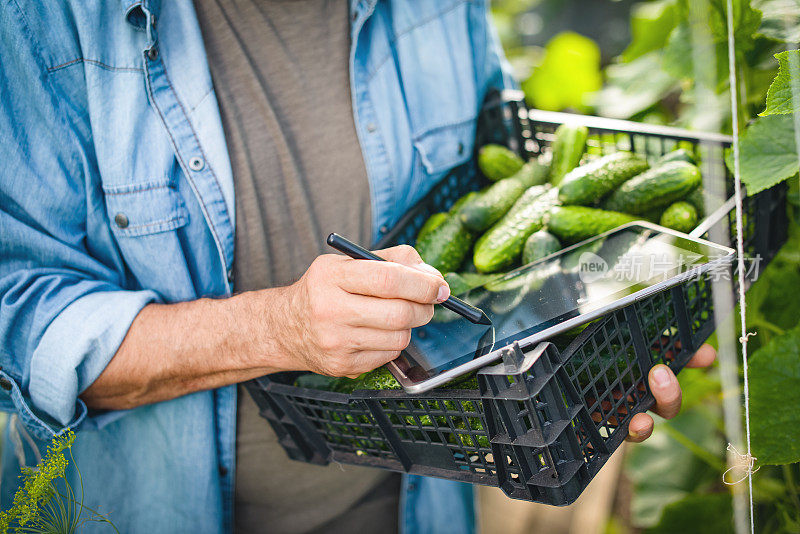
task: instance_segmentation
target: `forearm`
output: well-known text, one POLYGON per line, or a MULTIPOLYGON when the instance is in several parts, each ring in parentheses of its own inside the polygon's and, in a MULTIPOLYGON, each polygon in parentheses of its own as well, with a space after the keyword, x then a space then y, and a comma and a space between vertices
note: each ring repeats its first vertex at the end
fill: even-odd
POLYGON ((100 409, 125 409, 166 400, 198 391, 216 388, 291 368, 289 356, 280 342, 285 314, 286 288, 277 288, 246 293, 225 299, 202 299, 190 302, 164 305, 151 303, 138 314, 117 352, 101 375, 81 396, 90 407, 100 409))
POLYGON ((416 251, 407 245, 380 251, 387 262, 355 260, 337 255, 322 255, 315 260, 300 280, 291 286, 250 292, 222 300, 202 299, 187 303, 147 306, 137 315, 115 355, 98 378, 81 396, 90 407, 101 409, 126 409, 240 382, 274 372, 297 370, 329 375, 354 377, 391 361, 409 344, 411 329, 427 323, 433 315, 433 304, 449 297, 449 288, 439 272, 424 264, 416 251))

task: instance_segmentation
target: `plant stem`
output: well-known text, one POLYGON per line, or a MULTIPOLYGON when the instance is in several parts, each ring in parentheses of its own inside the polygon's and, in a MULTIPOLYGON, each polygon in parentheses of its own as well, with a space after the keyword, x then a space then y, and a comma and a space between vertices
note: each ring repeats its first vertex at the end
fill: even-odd
POLYGON ((800 510, 800 497, 798 497, 798 489, 795 482, 793 473, 790 465, 784 465, 781 466, 785 480, 786 480, 786 484, 790 491, 789 492, 791 498, 796 508, 794 509, 800 510))
POLYGON ((663 424, 664 430, 674 439, 703 461, 713 468, 721 472, 726 469, 726 464, 713 453, 697 443, 676 428, 670 422, 666 421, 663 424))

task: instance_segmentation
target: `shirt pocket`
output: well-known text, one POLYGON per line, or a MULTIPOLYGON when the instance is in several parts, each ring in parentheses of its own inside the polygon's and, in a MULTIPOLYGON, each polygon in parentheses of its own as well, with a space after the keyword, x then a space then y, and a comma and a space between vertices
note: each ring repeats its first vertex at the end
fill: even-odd
POLYGON ((451 170, 469 161, 473 152, 476 119, 473 118, 450 125, 437 127, 413 138, 414 156, 411 185, 408 197, 412 199, 412 204, 423 196, 451 170))
POLYGON ((188 224, 188 211, 181 195, 171 184, 168 179, 162 180, 113 186, 109 185, 103 186, 107 212, 112 230, 116 236, 124 238, 151 235, 174 230, 188 224))

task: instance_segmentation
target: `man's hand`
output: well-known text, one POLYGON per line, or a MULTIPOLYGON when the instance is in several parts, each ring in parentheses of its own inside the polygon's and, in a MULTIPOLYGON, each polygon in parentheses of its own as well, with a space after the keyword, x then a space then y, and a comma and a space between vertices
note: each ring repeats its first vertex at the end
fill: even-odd
MULTIPOLYGON (((676 377, 667 365, 659 364, 651 369, 648 378, 649 386, 655 398, 656 404, 652 411, 662 417, 668 419, 674 418, 680 410, 682 397, 680 386, 676 377)), ((627 441, 634 442, 642 442, 650 436, 653 430, 654 424, 653 418, 645 413, 637 413, 630 421, 627 441)), ((716 359, 716 350, 708 344, 703 344, 689 361, 685 367, 707 367, 716 359)))
POLYGON ((376 252, 387 262, 356 260, 334 254, 318 256, 299 281, 287 288, 288 309, 283 326, 286 330, 284 337, 285 354, 295 360, 284 365, 289 369, 308 370, 325 375, 355 377, 395 359, 410 342, 412 328, 427 324, 433 316, 433 305, 447 299, 451 293, 440 272, 423 262, 414 248, 402 245, 376 252))
POLYGON ((354 377, 396 358, 409 342, 411 328, 427 323, 433 315, 433 304, 449 297, 449 288, 439 272, 424 263, 412 247, 400 246, 377 252, 386 262, 350 259, 340 255, 324 255, 317 258, 299 281, 290 286, 245 292, 226 299, 205 299, 173 304, 149 304, 138 314, 116 354, 101 375, 81 396, 90 407, 100 409, 125 409, 173 398, 197 391, 216 388, 281 371, 309 370, 322 374, 354 377))

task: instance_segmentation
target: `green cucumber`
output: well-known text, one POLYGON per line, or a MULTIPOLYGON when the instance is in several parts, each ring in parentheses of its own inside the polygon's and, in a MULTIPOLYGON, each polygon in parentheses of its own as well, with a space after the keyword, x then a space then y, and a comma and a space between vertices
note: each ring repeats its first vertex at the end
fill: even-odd
POLYGON ((594 204, 624 182, 646 170, 648 166, 646 159, 638 155, 628 152, 618 152, 603 157, 576 168, 566 175, 559 186, 559 200, 564 204, 587 205, 594 204))
POLYGON ((480 232, 485 230, 504 216, 519 198, 529 187, 543 183, 546 179, 546 168, 536 160, 531 160, 513 176, 506 178, 495 183, 486 190, 462 206, 458 215, 465 226, 475 232, 480 232))
POLYGON ((562 248, 560 243, 556 237, 550 233, 544 230, 540 230, 531 234, 525 242, 522 258, 522 263, 527 264, 538 260, 556 252, 562 248))
POLYGON ((471 191, 460 198, 453 204, 448 212, 435 213, 429 217, 420 229, 417 235, 416 241, 424 240, 426 236, 445 221, 450 216, 452 216, 458 213, 462 206, 474 200, 479 194, 477 191, 471 191))
POLYGON ((448 212, 442 212, 433 214, 429 217, 420 229, 417 235, 417 241, 419 241, 440 225, 446 220, 448 216, 448 212))
POLYGON ((450 272, 458 269, 469 252, 475 239, 476 235, 464 226, 457 215, 450 215, 435 228, 417 240, 415 247, 424 261, 442 272, 450 272))
POLYGON ((555 130, 555 138, 552 144, 552 159, 550 177, 550 183, 557 186, 568 172, 578 166, 583 155, 588 135, 588 129, 584 126, 578 125, 562 124, 555 130))
POLYGON ((456 295, 461 295, 473 289, 481 286, 497 278, 498 275, 494 274, 490 275, 477 273, 464 273, 448 272, 443 275, 450 288, 451 294, 456 295))
POLYGON ((563 206, 552 208, 547 224, 548 231, 554 235, 564 244, 573 244, 595 236, 624 224, 639 219, 629 214, 581 206, 563 206))
POLYGON ((513 175, 521 169, 525 161, 511 150, 501 145, 493 144, 484 145, 479 151, 478 156, 478 166, 482 173, 491 181, 497 181, 513 175))
POLYGON ((453 272, 446 272, 443 276, 449 287, 451 295, 459 295, 465 293, 471 289, 469 285, 459 273, 453 272))
POLYGON ((452 205, 448 213, 452 215, 456 214, 465 205, 471 202, 481 194, 480 192, 476 191, 471 191, 460 198, 452 205))
POLYGON ((659 222, 664 210, 661 208, 655 208, 644 213, 638 216, 639 218, 650 222, 657 223, 659 222))
POLYGON ((693 206, 697 212, 698 218, 703 218, 705 215, 705 199, 702 187, 698 187, 687 195, 683 200, 687 202, 693 206))
POLYGON ((548 211, 558 203, 556 189, 548 190, 548 186, 533 186, 527 190, 505 217, 483 235, 475 245, 473 260, 478 271, 486 273, 503 270, 513 265, 519 261, 525 242, 530 235, 543 227, 548 211))
POLYGON ((701 184, 702 178, 699 170, 696 166, 684 161, 672 161, 646 171, 625 182, 618 188, 602 203, 602 207, 607 210, 641 215, 659 207, 665 207, 686 196, 701 184))
POLYGON ((516 174, 516 176, 530 187, 536 185, 542 185, 547 183, 549 177, 551 165, 548 159, 544 157, 540 156, 541 157, 529 160, 516 174))
POLYGON ((656 164, 657 166, 666 163, 673 161, 684 161, 696 165, 696 159, 687 149, 683 148, 679 148, 666 154, 659 159, 656 164))
POLYGON ((698 213, 694 206, 688 202, 684 201, 679 201, 670 205, 663 213, 660 220, 661 225, 684 233, 688 233, 696 227, 698 222, 698 213))

